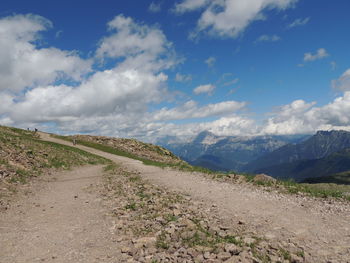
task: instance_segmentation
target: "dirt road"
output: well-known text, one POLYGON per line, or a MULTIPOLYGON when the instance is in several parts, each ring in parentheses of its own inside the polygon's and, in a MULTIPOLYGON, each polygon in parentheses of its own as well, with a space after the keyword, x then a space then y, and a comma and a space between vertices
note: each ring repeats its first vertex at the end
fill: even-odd
MULTIPOLYGON (((233 222, 240 222, 246 226, 247 230, 259 236, 282 243, 284 242, 296 244, 304 249, 309 254, 308 261, 313 262, 350 262, 350 204, 333 201, 329 202, 310 198, 279 194, 274 192, 266 192, 261 189, 247 185, 222 183, 204 178, 203 176, 145 165, 138 161, 110 154, 79 145, 78 148, 107 158, 121 164, 128 169, 139 172, 142 177, 159 186, 174 190, 206 203, 208 207, 217 206, 221 217, 231 218, 233 222)), ((29 235, 29 241, 21 237, 13 240, 11 244, 15 246, 19 242, 22 251, 22 244, 26 249, 30 248, 28 244, 36 239, 34 229, 35 225, 27 227, 23 223, 24 236, 29 235)), ((83 222, 66 218, 57 227, 56 232, 51 234, 52 236, 59 235, 68 225, 75 226, 70 220, 81 226, 76 232, 81 234, 86 226, 88 218, 83 222)), ((62 197, 62 193, 57 195, 52 191, 48 191, 40 200, 58 200, 62 197)), ((82 240, 76 239, 77 250, 89 245, 88 238, 82 236, 82 240)), ((72 145, 71 143, 51 137, 46 134, 41 134, 43 139, 63 144, 72 145)), ((35 214, 35 208, 24 217, 34 217, 31 221, 40 220, 40 214, 35 214)), ((87 217, 91 216, 93 222, 97 222, 93 213, 98 213, 98 209, 93 207, 87 213, 87 217)), ((43 246, 42 255, 51 256, 50 249, 54 249, 54 244, 50 247, 43 246)), ((72 198, 71 194, 64 203, 70 204, 79 201, 72 198)), ((99 228, 100 237, 104 237, 103 230, 108 226, 99 228)), ((55 222, 43 221, 43 224, 53 224, 55 222)), ((23 220, 24 216, 18 215, 18 220, 23 220)), ((101 238, 102 244, 107 241, 101 238)), ((59 209, 75 209, 61 207, 59 209)), ((74 233, 69 228, 65 230, 74 233)), ((110 262, 101 260, 95 262, 110 262)), ((66 242, 62 242, 63 249, 66 242)), ((87 263, 96 261, 83 261, 87 263)), ((6 234, 11 238, 11 233, 6 234)), ((46 205, 45 209, 50 210, 46 205)), ((53 213, 52 217, 57 216, 53 213)), ((84 205, 84 201, 80 205, 84 205)))
MULTIPOLYGON (((237 221, 245 222, 249 231, 269 239, 274 239, 280 242, 290 242, 298 244, 311 254, 312 258, 323 261, 332 260, 336 262, 350 262, 350 204, 331 202, 309 198, 267 192, 248 185, 236 185, 209 180, 199 175, 144 165, 139 161, 110 154, 79 145, 78 147, 86 151, 105 157, 121 164, 130 170, 138 171, 142 177, 157 185, 181 192, 205 203, 209 206, 215 205, 219 208, 220 216, 232 218, 237 221)), ((43 133, 43 139, 70 145, 69 142, 53 138, 43 133)))
POLYGON ((27 199, 23 199, 14 204, 12 209, 5 213, 0 213, 0 263, 63 262, 114 262, 120 256, 115 241, 109 231, 111 220, 105 217, 106 211, 101 206, 101 201, 97 195, 86 190, 92 185, 100 183, 102 168, 98 166, 89 166, 66 172, 48 176, 49 181, 36 183, 32 191, 36 193, 27 199))

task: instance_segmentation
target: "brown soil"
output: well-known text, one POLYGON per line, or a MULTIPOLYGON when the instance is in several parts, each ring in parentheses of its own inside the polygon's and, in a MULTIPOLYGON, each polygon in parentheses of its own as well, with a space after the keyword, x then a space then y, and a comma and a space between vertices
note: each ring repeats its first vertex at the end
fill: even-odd
POLYGON ((110 221, 106 216, 107 211, 101 206, 101 200, 94 191, 89 191, 90 186, 99 184, 103 168, 99 166, 88 166, 73 171, 57 173, 46 177, 35 183, 30 191, 34 193, 12 204, 12 208, 5 212, 0 214, 0 263, 58 262, 62 263, 71 262, 116 262, 115 259, 120 257, 115 241, 109 231, 110 227, 110 221))

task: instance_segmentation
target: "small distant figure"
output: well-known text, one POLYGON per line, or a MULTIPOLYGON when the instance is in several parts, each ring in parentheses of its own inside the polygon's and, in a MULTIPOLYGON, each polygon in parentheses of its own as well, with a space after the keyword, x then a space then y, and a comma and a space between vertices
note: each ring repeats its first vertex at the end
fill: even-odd
POLYGON ((38 131, 38 129, 36 127, 34 130, 34 136, 38 131))
POLYGON ((76 140, 77 139, 73 138, 73 145, 76 145, 76 140))
POLYGON ((28 129, 27 127, 27 131, 30 131, 29 127, 28 129))

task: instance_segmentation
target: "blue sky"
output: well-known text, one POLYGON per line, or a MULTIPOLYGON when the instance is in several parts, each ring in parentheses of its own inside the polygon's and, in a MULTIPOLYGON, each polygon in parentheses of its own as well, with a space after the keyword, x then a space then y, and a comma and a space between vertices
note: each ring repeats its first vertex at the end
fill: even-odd
POLYGON ((151 141, 166 135, 190 137, 205 129, 220 135, 247 135, 312 133, 320 129, 341 129, 350 130, 350 36, 347 32, 350 24, 348 13, 350 3, 345 0, 330 1, 322 0, 261 0, 251 1, 241 0, 115 1, 110 0, 98 1, 11 1, 3 0, 0 9, 0 62, 0 124, 24 127, 33 127, 61 133, 89 133, 138 138, 151 141))

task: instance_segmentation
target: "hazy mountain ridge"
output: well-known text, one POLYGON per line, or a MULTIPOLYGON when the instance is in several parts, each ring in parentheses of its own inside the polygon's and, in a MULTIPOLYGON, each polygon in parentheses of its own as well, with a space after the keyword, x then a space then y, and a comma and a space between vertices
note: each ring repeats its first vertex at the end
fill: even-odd
POLYGON ((285 163, 278 165, 259 169, 254 172, 261 173, 266 173, 274 177, 281 179, 285 179, 292 178, 297 182, 308 181, 312 178, 320 178, 333 175, 339 173, 346 171, 350 171, 350 148, 347 148, 341 151, 333 153, 326 157, 318 159, 306 160, 295 161, 290 163, 285 163))
POLYGON ((295 162, 303 160, 310 160, 321 159, 328 156, 333 153, 350 147, 350 132, 342 131, 318 131, 317 133, 306 140, 302 142, 295 144, 288 144, 272 152, 261 157, 256 160, 249 163, 245 168, 245 170, 254 172, 252 171, 260 170, 263 168, 270 167, 282 164, 295 162))
POLYGON ((273 151, 291 142, 298 142, 306 136, 219 136, 207 131, 203 131, 190 141, 188 142, 182 142, 176 143, 173 137, 168 141, 163 139, 158 141, 158 144, 170 150, 185 160, 194 165, 202 166, 210 169, 227 171, 229 170, 242 171, 242 168, 251 161, 257 158, 273 151))

